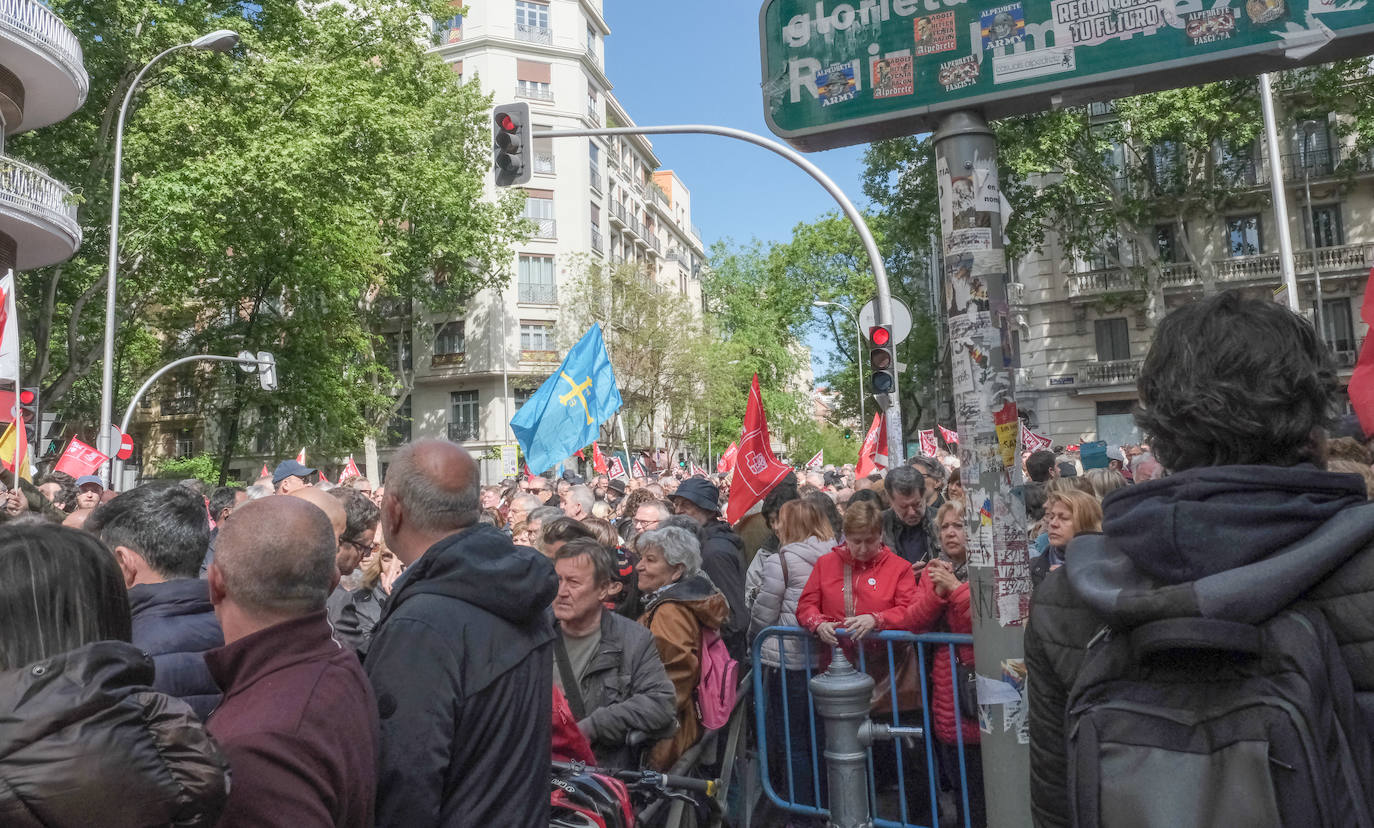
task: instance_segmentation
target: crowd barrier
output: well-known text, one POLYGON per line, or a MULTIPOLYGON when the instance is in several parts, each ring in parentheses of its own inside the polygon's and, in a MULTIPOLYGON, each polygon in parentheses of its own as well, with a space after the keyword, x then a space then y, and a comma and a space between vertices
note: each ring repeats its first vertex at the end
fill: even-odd
MULTIPOLYGON (((892 711, 872 716, 876 723, 919 728, 919 736, 908 735, 867 747, 867 785, 874 826, 938 828, 942 772, 956 799, 945 795, 947 811, 953 803, 961 817, 957 824, 973 828, 970 798, 982 795, 980 790, 970 791, 968 763, 980 761, 965 749, 963 727, 956 728, 956 741, 944 752, 958 758, 941 764, 936 746, 928 667, 934 658, 949 658, 951 681, 958 681, 956 646, 973 644, 970 635, 887 631, 870 635, 864 642, 880 641, 879 650, 887 662, 887 691, 893 699, 899 695, 898 675, 908 648, 914 648, 921 709, 903 714, 894 703, 892 711), (912 785, 922 785, 926 791, 913 790, 912 785)), ((808 685, 825 668, 810 666, 829 659, 828 648, 807 631, 796 627, 769 627, 758 636, 752 646, 752 669, 760 784, 765 795, 781 810, 801 816, 828 817, 823 727, 808 685), (776 640, 779 650, 787 652, 783 662, 797 669, 776 669, 761 662, 761 653, 768 640, 776 640)), ((875 645, 858 646, 858 669, 868 672, 867 650, 875 645)), ((951 693, 959 721, 959 692, 951 693)))

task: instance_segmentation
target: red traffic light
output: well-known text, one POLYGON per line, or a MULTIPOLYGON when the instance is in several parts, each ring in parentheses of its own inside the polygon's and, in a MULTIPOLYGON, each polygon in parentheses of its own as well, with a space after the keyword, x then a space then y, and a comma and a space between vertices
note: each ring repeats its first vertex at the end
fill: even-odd
POLYGON ((36 400, 36 396, 35 392, 29 389, 24 389, 19 392, 19 396, 18 398, 21 405, 30 405, 34 404, 36 400))
POLYGON ((513 132, 517 130, 517 125, 513 118, 508 114, 503 113, 498 116, 498 125, 501 130, 508 132, 513 132))
POLYGON ((891 331, 888 327, 882 326, 875 326, 871 331, 870 340, 874 346, 883 347, 887 346, 890 342, 891 338, 891 331))

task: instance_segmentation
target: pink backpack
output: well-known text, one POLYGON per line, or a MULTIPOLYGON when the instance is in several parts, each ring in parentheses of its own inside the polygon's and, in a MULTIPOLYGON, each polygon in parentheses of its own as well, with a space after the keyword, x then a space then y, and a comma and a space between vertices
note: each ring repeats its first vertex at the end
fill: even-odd
POLYGON ((701 724, 708 730, 718 730, 728 722, 737 698, 737 663, 730 655, 717 630, 705 626, 702 633, 700 649, 701 655, 700 678, 696 692, 697 707, 701 724))

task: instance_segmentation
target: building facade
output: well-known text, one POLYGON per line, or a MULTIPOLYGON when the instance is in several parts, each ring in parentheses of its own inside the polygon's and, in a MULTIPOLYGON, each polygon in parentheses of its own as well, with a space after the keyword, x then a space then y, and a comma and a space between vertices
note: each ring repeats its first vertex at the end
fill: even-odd
MULTIPOLYGON (((504 290, 487 289, 474 296, 462 318, 431 318, 432 329, 401 348, 415 381, 391 429, 379 442, 379 460, 384 467, 392 448, 408 440, 439 437, 462 443, 476 455, 493 455, 514 440, 508 425, 511 417, 553 371, 567 347, 585 332, 565 327, 562 309, 589 266, 635 265, 654 279, 662 289, 682 295, 699 314, 702 305, 701 275, 706 254, 699 230, 692 224, 692 194, 674 172, 663 169, 651 143, 643 135, 602 138, 532 139, 534 174, 526 187, 526 214, 534 229, 528 242, 516 245, 512 280, 504 290)), ((615 96, 604 66, 604 40, 610 33, 599 0, 494 0, 470 6, 468 14, 435 24, 435 50, 466 83, 477 83, 499 103, 527 101, 533 130, 634 126, 633 120, 615 96)), ((487 465, 486 477, 500 477, 494 465, 487 465)))
MULTIPOLYGON (((1179 237, 1180 229, 1162 210, 1148 245, 1106 241, 1100 255, 1086 262, 1066 253, 1053 232, 1047 233, 1043 251, 1017 262, 1009 297, 1020 323, 1022 367, 1018 374, 1017 400, 1032 429, 1063 445, 1098 439, 1117 445, 1141 442, 1131 412, 1137 400, 1136 381, 1159 316, 1212 290, 1237 289, 1258 298, 1285 301, 1276 219, 1270 195, 1269 159, 1262 139, 1227 158, 1242 197, 1237 206, 1216 217, 1186 223, 1191 256, 1179 237)), ((1366 219, 1374 208, 1374 156, 1356 151, 1337 114, 1278 111, 1282 178, 1296 268, 1300 306, 1335 354, 1343 384, 1349 380, 1367 329, 1358 316, 1367 279, 1374 262, 1374 233, 1366 219)), ((1169 160, 1168 148, 1155 147, 1146 171, 1162 177, 1169 160)), ((1093 105, 1093 118, 1112 118, 1111 105, 1093 105)))
POLYGON ((58 263, 75 254, 83 237, 77 219, 77 204, 70 189, 39 168, 7 155, 4 145, 5 137, 62 121, 82 106, 89 90, 89 77, 84 67, 82 50, 75 35, 55 13, 36 0, 0 0, 0 275, 9 270, 25 271, 58 263))

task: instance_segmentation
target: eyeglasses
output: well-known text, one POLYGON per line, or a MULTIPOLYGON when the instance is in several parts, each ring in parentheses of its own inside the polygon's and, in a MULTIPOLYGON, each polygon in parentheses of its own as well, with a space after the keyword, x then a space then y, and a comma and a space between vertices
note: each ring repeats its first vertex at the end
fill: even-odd
POLYGON ((648 520, 636 518, 633 521, 633 525, 640 530, 655 527, 662 521, 659 519, 648 519, 648 520))
POLYGON ((362 553, 362 557, 367 557, 377 551, 382 545, 380 542, 372 541, 361 542, 349 539, 341 539, 340 543, 347 543, 362 553))

